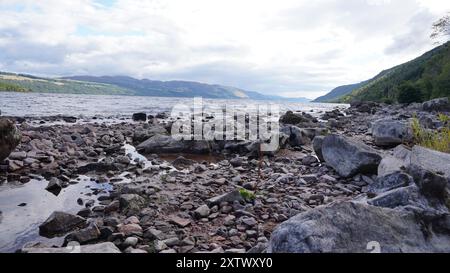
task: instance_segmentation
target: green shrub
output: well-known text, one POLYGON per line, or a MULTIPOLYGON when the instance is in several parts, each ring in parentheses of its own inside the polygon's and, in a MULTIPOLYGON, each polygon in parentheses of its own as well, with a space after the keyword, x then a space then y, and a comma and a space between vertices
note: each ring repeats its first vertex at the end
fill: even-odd
POLYGON ((248 201, 252 201, 252 200, 256 199, 256 195, 252 192, 242 188, 238 190, 240 191, 239 192, 242 198, 248 201))
POLYGON ((394 102, 395 101, 390 98, 386 98, 382 99, 382 102, 390 105, 394 103, 394 102))
POLYGON ((397 99, 399 103, 408 103, 421 102, 423 101, 422 94, 419 88, 409 82, 403 82, 398 88, 398 94, 397 99))
POLYGON ((445 125, 439 130, 427 130, 421 126, 418 119, 414 117, 411 123, 414 139, 414 144, 442 152, 450 153, 450 117, 443 114, 439 114, 439 120, 445 125))

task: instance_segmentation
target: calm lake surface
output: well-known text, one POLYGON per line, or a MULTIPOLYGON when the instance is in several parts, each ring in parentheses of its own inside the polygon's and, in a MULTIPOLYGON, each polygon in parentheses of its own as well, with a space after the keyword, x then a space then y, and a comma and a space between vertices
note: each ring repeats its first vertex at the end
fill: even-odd
MULTIPOLYGON (((171 110, 174 105, 181 104, 191 106, 194 100, 190 98, 145 97, 137 96, 118 96, 96 95, 59 94, 45 93, 28 93, 0 92, 0 107, 1 115, 5 116, 36 117, 41 116, 68 115, 80 117, 118 117, 129 116, 133 113, 140 112, 144 112, 148 114, 154 114, 171 110)), ((251 100, 203 99, 203 105, 210 105, 219 106, 232 105, 241 109, 247 107, 264 104, 278 104, 282 111, 292 110, 293 111, 302 111, 314 113, 318 113, 331 110, 337 107, 347 107, 342 104, 306 103, 296 103, 281 101, 267 101, 251 100)))

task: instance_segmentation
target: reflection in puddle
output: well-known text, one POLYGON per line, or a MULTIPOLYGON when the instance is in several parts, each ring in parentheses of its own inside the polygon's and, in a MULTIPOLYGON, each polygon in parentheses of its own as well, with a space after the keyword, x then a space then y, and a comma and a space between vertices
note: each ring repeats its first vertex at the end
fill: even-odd
POLYGON ((89 199, 93 199, 97 202, 96 198, 101 195, 104 195, 113 188, 108 183, 98 184, 86 176, 81 176, 76 180, 78 184, 73 184, 63 189, 57 197, 44 189, 48 183, 46 179, 39 180, 33 179, 29 183, 17 185, 7 184, 0 186, 0 210, 2 213, 2 219, 0 225, 0 252, 13 252, 29 242, 42 242, 49 244, 61 245, 63 238, 57 238, 49 239, 39 236, 39 225, 48 218, 53 211, 61 211, 73 213, 77 213, 83 206, 77 204, 77 198, 89 199), (93 190, 101 192, 96 196, 92 195, 93 190))

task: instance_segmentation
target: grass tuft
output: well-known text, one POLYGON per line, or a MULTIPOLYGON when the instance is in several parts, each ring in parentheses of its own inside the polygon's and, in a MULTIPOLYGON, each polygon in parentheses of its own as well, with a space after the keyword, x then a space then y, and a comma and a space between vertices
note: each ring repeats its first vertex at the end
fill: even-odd
POLYGON ((254 200, 256 199, 256 195, 254 193, 242 188, 238 190, 240 191, 239 192, 243 199, 250 201, 254 200))
POLYGON ((411 125, 413 132, 414 140, 414 144, 421 146, 441 152, 450 153, 450 117, 444 114, 439 114, 439 120, 443 123, 443 127, 439 130, 427 130, 421 126, 419 121, 415 116, 412 120, 411 125))

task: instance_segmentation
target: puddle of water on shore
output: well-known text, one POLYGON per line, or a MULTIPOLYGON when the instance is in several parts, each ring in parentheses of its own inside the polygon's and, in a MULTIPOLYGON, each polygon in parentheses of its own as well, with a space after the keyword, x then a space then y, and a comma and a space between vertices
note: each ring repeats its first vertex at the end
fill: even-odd
POLYGON ((5 184, 0 187, 0 211, 2 211, 2 219, 0 225, 0 252, 13 252, 22 247, 29 242, 42 242, 48 244, 62 245, 63 237, 50 239, 39 236, 39 225, 43 222, 55 211, 62 211, 72 213, 76 213, 83 207, 77 204, 77 198, 93 199, 97 202, 97 197, 112 189, 111 184, 98 184, 86 176, 81 176, 76 180, 80 183, 70 185, 63 189, 57 197, 44 189, 48 183, 46 179, 38 180, 34 179, 27 183, 22 185, 5 184), (106 192, 91 197, 84 195, 91 192, 95 189, 100 189, 106 192), (21 207, 17 205, 26 203, 26 206, 21 207))

